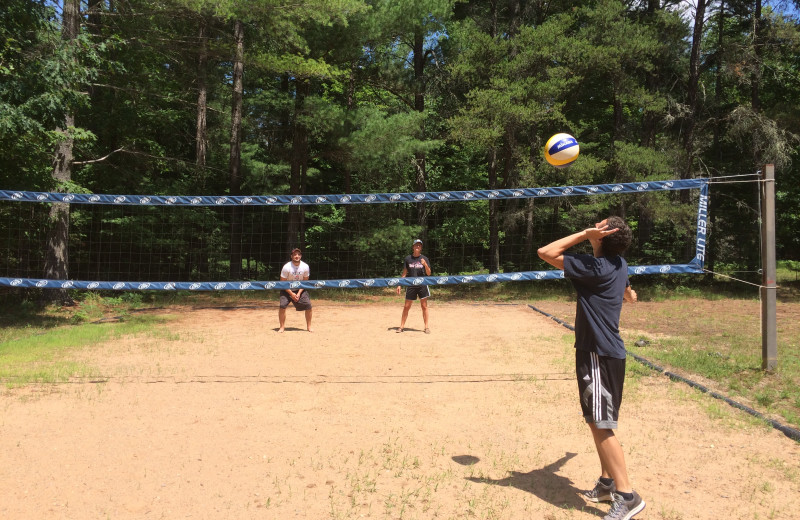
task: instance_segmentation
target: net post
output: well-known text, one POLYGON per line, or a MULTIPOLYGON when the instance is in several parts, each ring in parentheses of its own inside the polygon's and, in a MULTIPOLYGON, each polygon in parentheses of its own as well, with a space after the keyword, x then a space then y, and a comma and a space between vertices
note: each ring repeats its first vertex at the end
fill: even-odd
POLYGON ((760 193, 762 213, 761 218, 762 285, 760 289, 761 311, 762 352, 762 369, 769 371, 775 370, 777 366, 776 285, 775 215, 775 185, 774 164, 768 164, 763 167, 760 193))

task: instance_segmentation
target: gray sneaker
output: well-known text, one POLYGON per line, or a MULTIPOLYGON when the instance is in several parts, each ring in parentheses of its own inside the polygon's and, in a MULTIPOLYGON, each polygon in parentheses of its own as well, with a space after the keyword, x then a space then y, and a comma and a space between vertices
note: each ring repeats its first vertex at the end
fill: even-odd
POLYGON ((613 493, 613 502, 611 510, 604 518, 604 520, 629 520, 644 509, 646 504, 640 496, 633 490, 633 498, 630 500, 625 500, 622 496, 617 493, 613 493))
POLYGON ((610 502, 614 500, 612 495, 616 490, 614 482, 607 486, 599 480, 597 480, 593 489, 583 492, 583 497, 592 502, 610 502))

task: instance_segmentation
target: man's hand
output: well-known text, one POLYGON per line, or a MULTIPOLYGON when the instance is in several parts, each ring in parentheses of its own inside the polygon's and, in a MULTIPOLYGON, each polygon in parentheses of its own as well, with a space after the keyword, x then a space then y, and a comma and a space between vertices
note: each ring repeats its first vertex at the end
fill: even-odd
POLYGON ((596 257, 602 256, 601 242, 604 237, 614 233, 619 230, 617 228, 608 230, 607 220, 603 220, 595 225, 595 227, 581 231, 555 241, 538 249, 537 253, 541 259, 559 269, 564 269, 563 256, 565 251, 585 240, 589 240, 593 248, 595 258, 596 257))
POLYGON ((592 245, 594 256, 597 257, 602 256, 602 248, 601 244, 603 238, 618 231, 618 228, 608 229, 607 219, 595 224, 595 228, 589 228, 584 231, 586 238, 592 245))
POLYGON ((618 231, 618 228, 609 229, 609 227, 605 220, 595 225, 597 226, 593 228, 589 228, 585 230, 586 238, 594 245, 595 242, 599 242, 603 238, 618 231))
POLYGON ((625 292, 623 296, 624 301, 635 303, 639 300, 636 293, 632 288, 631 286, 627 286, 625 290, 625 292))
POLYGON ((396 287, 396 291, 399 296, 401 292, 401 286, 399 285, 396 287))

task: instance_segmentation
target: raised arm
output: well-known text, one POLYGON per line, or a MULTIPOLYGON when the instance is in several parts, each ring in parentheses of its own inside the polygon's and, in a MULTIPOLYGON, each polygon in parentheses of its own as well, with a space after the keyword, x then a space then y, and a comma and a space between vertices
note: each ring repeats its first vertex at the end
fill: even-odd
POLYGON ((538 249, 537 253, 541 259, 559 269, 564 269, 564 252, 570 248, 586 240, 586 231, 581 231, 555 241, 538 249))
POLYGON ((559 269, 564 269, 563 254, 570 248, 586 240, 591 242, 595 256, 601 256, 601 242, 602 238, 616 232, 618 228, 609 229, 605 220, 595 225, 596 227, 586 229, 555 241, 538 249, 537 253, 541 259, 559 269))

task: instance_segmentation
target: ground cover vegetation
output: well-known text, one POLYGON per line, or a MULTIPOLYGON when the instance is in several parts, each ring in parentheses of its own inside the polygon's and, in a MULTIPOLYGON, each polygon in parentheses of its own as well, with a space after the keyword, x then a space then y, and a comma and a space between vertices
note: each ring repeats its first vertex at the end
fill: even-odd
MULTIPOLYGON (((791 272, 782 270, 778 300, 778 368, 770 373, 761 369, 760 305, 756 291, 746 291, 734 283, 675 285, 673 276, 657 282, 650 277, 633 278, 641 298, 638 304, 625 306, 623 310, 623 336, 629 351, 673 372, 681 374, 795 429, 800 429, 800 329, 800 287, 791 272)), ((0 378, 7 387, 25 384, 64 382, 76 377, 91 377, 94 368, 86 360, 76 361, 75 353, 82 348, 120 337, 145 336, 161 341, 169 341, 168 325, 171 308, 198 307, 242 309, 263 308, 268 313, 275 309, 272 293, 140 293, 104 294, 75 291, 70 297, 78 304, 71 306, 40 306, 4 300, 0 322, 0 378)), ((563 281, 476 285, 437 290, 436 301, 443 305, 448 302, 501 303, 533 306, 569 324, 574 322, 574 295, 567 283, 563 281)), ((396 302, 398 297, 390 290, 346 290, 331 289, 315 291, 315 300, 368 307, 372 303, 396 302)), ((630 361, 633 373, 650 373, 650 369, 630 361)))

